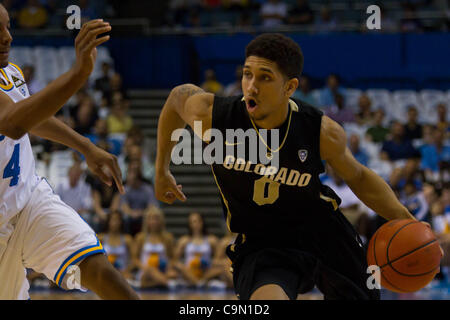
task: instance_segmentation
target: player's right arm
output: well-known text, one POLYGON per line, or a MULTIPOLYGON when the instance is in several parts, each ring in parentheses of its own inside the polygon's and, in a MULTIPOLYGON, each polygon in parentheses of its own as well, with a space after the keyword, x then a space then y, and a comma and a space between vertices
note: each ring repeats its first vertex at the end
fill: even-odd
POLYGON ((15 103, 6 93, 0 92, 0 133, 14 139, 18 139, 28 132, 34 127, 53 116, 67 101, 70 97, 78 91, 85 83, 93 70, 96 58, 96 47, 109 40, 109 35, 97 38, 100 34, 111 31, 109 23, 102 20, 93 20, 84 24, 75 40, 76 62, 70 70, 53 81, 43 90, 28 98, 15 103))
POLYGON ((173 89, 170 94, 161 112, 158 124, 157 151, 156 162, 155 187, 155 195, 158 200, 171 204, 177 199, 184 201, 187 199, 181 190, 181 185, 177 185, 176 182, 169 169, 172 149, 176 145, 177 141, 172 141, 171 136, 176 129, 185 128, 186 124, 195 129, 194 121, 201 121, 202 125, 202 132, 194 131, 196 135, 203 139, 205 132, 212 127, 212 108, 214 100, 214 95, 210 93, 206 93, 203 89, 191 84, 184 84, 173 89))

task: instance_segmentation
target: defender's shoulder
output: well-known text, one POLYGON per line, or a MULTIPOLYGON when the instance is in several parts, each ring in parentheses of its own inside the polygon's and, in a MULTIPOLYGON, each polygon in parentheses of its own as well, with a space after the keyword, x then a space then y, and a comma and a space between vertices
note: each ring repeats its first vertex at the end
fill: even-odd
POLYGON ((17 73, 17 75, 21 77, 24 82, 25 80, 25 78, 22 69, 17 65, 11 62, 10 61, 7 67, 8 69, 11 73, 17 73))

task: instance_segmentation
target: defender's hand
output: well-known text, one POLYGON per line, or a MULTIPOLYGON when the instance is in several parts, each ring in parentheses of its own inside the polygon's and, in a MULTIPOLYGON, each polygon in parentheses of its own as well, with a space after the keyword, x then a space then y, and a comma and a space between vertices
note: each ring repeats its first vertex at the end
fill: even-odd
POLYGON ((156 174, 155 179, 155 195, 158 200, 166 203, 171 204, 177 199, 181 201, 185 202, 187 198, 186 197, 181 190, 182 190, 182 185, 177 185, 175 179, 171 173, 167 172, 166 174, 156 174))
POLYGON ((91 171, 100 178, 103 182, 109 186, 112 186, 113 178, 120 193, 123 194, 125 193, 124 188, 122 182, 122 177, 117 160, 115 156, 99 148, 94 145, 92 145, 89 149, 84 155, 88 166, 91 171))
POLYGON ((97 38, 98 35, 111 31, 111 27, 109 23, 102 20, 104 19, 98 19, 96 20, 92 20, 84 24, 81 29, 75 40, 76 60, 74 67, 75 71, 82 76, 87 77, 92 73, 95 63, 97 55, 97 51, 96 47, 109 40, 110 36, 109 35, 97 38))

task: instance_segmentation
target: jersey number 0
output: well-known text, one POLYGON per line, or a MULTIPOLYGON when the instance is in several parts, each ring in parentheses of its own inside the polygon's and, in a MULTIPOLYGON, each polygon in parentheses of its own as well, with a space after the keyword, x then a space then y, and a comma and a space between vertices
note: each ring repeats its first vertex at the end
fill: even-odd
POLYGON ((273 204, 277 200, 279 196, 279 190, 280 184, 272 180, 265 176, 255 181, 254 188, 253 201, 259 205, 273 204))

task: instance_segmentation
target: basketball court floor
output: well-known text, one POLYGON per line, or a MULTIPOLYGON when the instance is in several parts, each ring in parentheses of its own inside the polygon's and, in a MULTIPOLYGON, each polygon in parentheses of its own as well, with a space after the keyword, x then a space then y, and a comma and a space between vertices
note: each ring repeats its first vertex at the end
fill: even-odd
MULTIPOLYGON (((171 290, 143 290, 137 291, 143 300, 237 300, 232 290, 216 290, 184 289, 172 291, 171 290)), ((381 292, 381 300, 450 300, 450 284, 434 283, 431 285, 415 293, 401 294, 394 293, 383 289, 381 292)), ((59 289, 32 289, 30 295, 32 300, 98 300, 99 298, 91 292, 84 293, 79 291, 65 292, 59 289)), ((298 300, 322 300, 323 298, 319 291, 315 290, 310 293, 303 295, 299 295, 298 300)))

